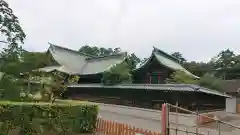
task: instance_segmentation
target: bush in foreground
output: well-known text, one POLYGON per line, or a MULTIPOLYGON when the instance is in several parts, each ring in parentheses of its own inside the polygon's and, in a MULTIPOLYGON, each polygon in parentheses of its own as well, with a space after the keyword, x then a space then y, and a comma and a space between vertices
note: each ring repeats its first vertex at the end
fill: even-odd
POLYGON ((96 120, 97 120, 98 108, 96 105, 88 104, 76 104, 72 105, 65 103, 54 104, 44 103, 38 103, 16 102, 0 102, 0 135, 8 134, 13 132, 17 132, 21 135, 28 135, 45 134, 50 132, 54 132, 54 134, 83 133, 93 132, 95 128, 96 120))

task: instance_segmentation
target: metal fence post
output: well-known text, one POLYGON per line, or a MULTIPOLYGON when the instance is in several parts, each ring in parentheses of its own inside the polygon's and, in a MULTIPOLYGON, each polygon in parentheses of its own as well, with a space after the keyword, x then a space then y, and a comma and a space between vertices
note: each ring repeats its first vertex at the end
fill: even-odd
POLYGON ((176 103, 176 135, 177 135, 178 131, 178 100, 176 103))
POLYGON ((188 135, 188 128, 186 128, 186 135, 188 135))
POLYGON ((220 127, 220 121, 218 117, 216 118, 217 128, 218 135, 222 134, 219 132, 221 132, 220 127))
POLYGON ((166 106, 166 116, 167 120, 166 118, 166 123, 167 127, 166 125, 167 132, 166 130, 166 135, 170 135, 170 121, 169 123, 170 119, 170 114, 169 116, 170 108, 170 107, 167 103, 166 106))
POLYGON ((198 129, 199 119, 199 115, 197 111, 196 114, 196 135, 198 135, 198 129))

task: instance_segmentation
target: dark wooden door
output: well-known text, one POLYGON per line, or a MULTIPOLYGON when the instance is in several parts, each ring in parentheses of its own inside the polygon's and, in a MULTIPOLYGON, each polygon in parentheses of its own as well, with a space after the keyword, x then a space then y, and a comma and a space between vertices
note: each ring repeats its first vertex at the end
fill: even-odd
POLYGON ((159 79, 158 81, 159 78, 158 75, 151 75, 151 84, 158 84, 159 83, 159 79))

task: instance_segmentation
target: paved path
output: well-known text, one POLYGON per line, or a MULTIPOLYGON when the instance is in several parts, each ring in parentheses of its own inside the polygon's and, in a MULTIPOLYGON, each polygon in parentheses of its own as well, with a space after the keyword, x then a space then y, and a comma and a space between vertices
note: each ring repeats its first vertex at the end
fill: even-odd
MULTIPOLYGON (((148 109, 143 109, 132 107, 113 105, 99 104, 100 109, 99 116, 100 117, 107 120, 112 120, 121 123, 123 123, 150 130, 157 132, 161 132, 161 111, 154 110, 148 109)), ((194 125, 195 117, 194 117, 190 115, 184 115, 186 114, 179 116, 179 120, 180 124, 185 124, 183 125, 179 125, 180 129, 185 130, 186 126, 187 126, 189 131, 195 132, 196 131, 194 125)), ((216 125, 212 124, 215 125, 211 128, 207 127, 201 127, 200 130, 201 133, 205 133, 205 135, 209 132, 211 133, 208 135, 213 135, 217 134, 216 129, 216 125)), ((221 135, 240 135, 240 130, 237 130, 233 129, 231 130, 226 130, 222 131, 221 135)), ((172 122, 171 127, 175 128, 177 124, 173 124, 176 118, 173 114, 172 116, 171 114, 170 119, 172 122)), ((180 132, 178 132, 178 135, 186 135, 186 133, 180 132)), ((222 128, 226 127, 226 125, 221 125, 222 128)), ((175 135, 175 131, 172 131, 173 135, 175 135)), ((240 119, 238 122, 240 123, 240 119)))

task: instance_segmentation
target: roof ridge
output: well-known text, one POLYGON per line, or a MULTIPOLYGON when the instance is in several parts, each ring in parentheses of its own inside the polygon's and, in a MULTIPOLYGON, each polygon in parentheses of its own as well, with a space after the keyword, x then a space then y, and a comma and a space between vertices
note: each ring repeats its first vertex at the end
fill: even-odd
POLYGON ((78 54, 83 55, 89 57, 94 57, 94 56, 84 53, 76 51, 76 50, 71 49, 57 45, 53 44, 49 42, 48 43, 50 44, 50 48, 52 46, 62 49, 72 52, 78 54))
POLYGON ((127 56, 127 52, 122 52, 120 53, 114 53, 109 55, 105 55, 95 56, 88 58, 85 59, 87 60, 92 60, 104 58, 109 57, 118 56, 123 55, 127 56))
POLYGON ((160 48, 156 48, 155 46, 152 47, 154 48, 153 52, 161 53, 173 60, 178 63, 179 63, 179 59, 169 54, 164 51, 159 49, 160 48))

